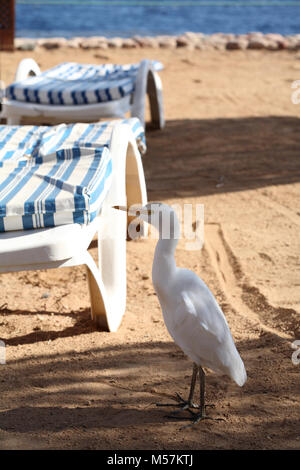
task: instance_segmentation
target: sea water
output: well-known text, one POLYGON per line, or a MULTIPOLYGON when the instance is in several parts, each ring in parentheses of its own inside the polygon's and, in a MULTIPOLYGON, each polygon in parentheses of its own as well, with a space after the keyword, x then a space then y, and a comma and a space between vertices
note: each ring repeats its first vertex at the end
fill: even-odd
POLYGON ((189 31, 211 34, 219 32, 242 34, 248 32, 259 31, 265 33, 275 32, 287 35, 300 33, 300 2, 278 1, 269 0, 256 2, 252 0, 244 1, 235 0, 215 1, 191 1, 185 0, 181 1, 159 0, 147 1, 113 0, 106 2, 99 0, 16 0, 16 37, 53 37, 62 36, 67 38, 79 36, 131 37, 135 35, 176 35, 189 31))

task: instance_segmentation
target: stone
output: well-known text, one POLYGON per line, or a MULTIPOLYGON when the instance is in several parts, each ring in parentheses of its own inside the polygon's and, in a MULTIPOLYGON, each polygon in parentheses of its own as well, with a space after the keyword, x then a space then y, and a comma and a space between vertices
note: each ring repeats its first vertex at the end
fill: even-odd
POLYGON ((288 37, 286 40, 286 49, 292 51, 296 51, 300 50, 300 39, 298 39, 295 37, 288 37))
POLYGON ((283 41, 284 39, 284 38, 281 34, 275 33, 268 33, 263 36, 267 39, 269 39, 273 41, 283 41))
POLYGON ((138 42, 139 46, 143 48, 155 48, 159 47, 159 42, 158 37, 145 36, 143 37, 139 37, 138 42))
POLYGON ((106 49, 108 48, 107 39, 104 37, 100 37, 94 36, 96 37, 91 37, 83 39, 81 42, 81 48, 86 49, 106 49))
POLYGON ((243 50, 247 49, 248 45, 248 43, 247 39, 239 38, 238 38, 234 40, 229 40, 226 44, 226 49, 229 50, 243 50))
POLYGON ((269 46, 266 48, 270 50, 285 49, 287 48, 287 39, 283 36, 281 34, 273 33, 269 33, 265 35, 265 39, 267 39, 269 46), (277 45, 277 49, 273 48, 273 43, 276 43, 277 45))
POLYGON ((136 35, 131 38, 137 43, 138 47, 144 47, 144 37, 136 35))
POLYGON ((123 38, 122 44, 122 48, 130 49, 135 48, 139 47, 138 46, 137 42, 130 38, 125 38, 124 40, 123 38))
POLYGON ((191 42, 188 37, 184 36, 186 35, 181 35, 176 38, 176 41, 177 47, 187 47, 189 46, 191 42))
POLYGON ((257 38, 263 38, 264 36, 265 35, 261 32, 249 32, 247 35, 249 39, 252 38, 256 39, 257 38))
POLYGON ((164 48, 176 48, 177 46, 177 41, 175 36, 168 36, 164 35, 166 36, 160 36, 157 38, 159 47, 164 48))
POLYGON ((270 39, 267 39, 265 43, 265 49, 272 51, 275 51, 279 49, 280 48, 278 42, 270 39))
POLYGON ((202 45, 203 41, 207 40, 207 37, 202 33, 186 32, 188 33, 183 34, 179 36, 175 37, 177 45, 177 47, 184 47, 192 50, 196 48, 200 48, 197 46, 202 45))
POLYGON ((69 39, 67 42, 67 47, 72 48, 79 48, 81 47, 81 43, 84 39, 80 37, 76 37, 69 39))
POLYGON ((200 41, 204 38, 204 34, 203 33, 187 32, 184 35, 189 41, 195 44, 199 43, 199 41, 200 41))
POLYGON ((111 48, 121 48, 123 43, 123 42, 122 38, 118 37, 114 37, 107 40, 108 47, 111 48))
POLYGON ((37 40, 29 38, 15 38, 14 43, 16 49, 26 51, 34 51, 37 45, 37 40))
POLYGON ((263 37, 257 37, 255 38, 250 38, 248 44, 248 49, 253 49, 258 50, 266 48, 267 42, 263 37))
POLYGON ((232 33, 223 33, 225 34, 219 33, 220 37, 224 37, 222 38, 225 39, 227 41, 235 40, 236 39, 236 35, 232 33))
POLYGON ((58 38, 50 38, 42 39, 38 40, 38 45, 45 48, 49 50, 67 46, 67 41, 65 38, 61 37, 56 37, 58 38))
POLYGON ((212 35, 207 38, 207 42, 215 49, 220 50, 224 50, 226 46, 227 42, 226 38, 219 34, 215 34, 213 35, 212 35))

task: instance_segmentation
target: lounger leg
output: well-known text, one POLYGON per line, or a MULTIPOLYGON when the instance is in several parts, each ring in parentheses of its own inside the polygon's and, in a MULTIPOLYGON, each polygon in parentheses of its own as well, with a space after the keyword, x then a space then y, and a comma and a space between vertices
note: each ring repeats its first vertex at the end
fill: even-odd
POLYGON ((164 127, 165 122, 164 120, 163 107, 162 84, 160 78, 153 68, 150 61, 146 60, 143 60, 140 65, 137 76, 131 112, 132 117, 137 117, 145 127, 145 116, 146 94, 148 94, 150 103, 151 117, 152 125, 156 128, 160 129, 164 127))
POLYGON ((89 290, 91 307, 91 316, 99 328, 108 331, 109 327, 107 319, 107 316, 109 308, 108 303, 108 299, 106 299, 105 289, 100 275, 96 266, 93 265, 93 259, 90 263, 86 263, 89 290))
POLYGON ((21 116, 13 115, 7 117, 7 125, 19 125, 21 121, 21 116))
POLYGON ((160 78, 156 72, 149 71, 148 75, 147 88, 147 92, 149 99, 151 115, 151 120, 152 126, 156 129, 161 129, 164 127, 165 123, 163 109, 163 105, 162 86, 160 78))
POLYGON ((127 153, 126 172, 126 183, 127 205, 129 209, 127 220, 128 230, 128 239, 135 239, 147 235, 148 228, 147 224, 137 220, 137 214, 134 208, 135 205, 142 206, 147 203, 147 196, 144 173, 140 157, 140 155, 135 154, 133 146, 129 145, 127 153))
POLYGON ((127 225, 131 219, 127 219, 126 212, 113 209, 114 205, 119 205, 146 204, 147 200, 146 188, 142 163, 136 144, 132 135, 128 141, 130 130, 125 124, 114 129, 111 141, 110 150, 113 157, 114 177, 110 191, 102 208, 101 216, 101 223, 98 233, 98 255, 99 269, 88 253, 86 264, 88 272, 88 281, 91 301, 92 317, 99 327, 112 331, 116 331, 120 325, 126 306, 126 245, 127 225))
POLYGON ((110 213, 105 215, 104 219, 110 221, 108 225, 99 230, 98 239, 98 247, 99 269, 89 254, 86 262, 90 297, 92 318, 100 328, 110 331, 116 331, 120 324, 125 311, 126 301, 126 213, 109 208, 110 213))

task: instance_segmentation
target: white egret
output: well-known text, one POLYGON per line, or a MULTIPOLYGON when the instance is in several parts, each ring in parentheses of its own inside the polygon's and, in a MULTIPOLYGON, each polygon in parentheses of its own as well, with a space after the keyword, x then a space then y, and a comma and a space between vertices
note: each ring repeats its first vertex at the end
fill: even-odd
MULTIPOLYGON (((174 255, 180 232, 179 222, 175 212, 170 206, 160 203, 151 203, 141 208, 139 218, 148 223, 152 224, 159 232, 159 239, 155 251, 152 272, 153 285, 158 297, 167 329, 174 341, 193 362, 193 371, 188 401, 183 400, 177 393, 180 409, 188 409, 191 413, 194 424, 206 418, 205 405, 205 374, 202 367, 206 367, 219 374, 226 374, 236 382, 239 386, 243 386, 247 378, 244 364, 237 350, 224 314, 218 304, 212 293, 204 282, 193 272, 187 269, 177 268, 174 255), (200 405, 193 404, 194 391, 198 373, 200 380, 200 405), (200 410, 196 413, 191 410, 196 408, 200 410)), ((161 406, 172 406, 169 404, 157 404, 161 406)))

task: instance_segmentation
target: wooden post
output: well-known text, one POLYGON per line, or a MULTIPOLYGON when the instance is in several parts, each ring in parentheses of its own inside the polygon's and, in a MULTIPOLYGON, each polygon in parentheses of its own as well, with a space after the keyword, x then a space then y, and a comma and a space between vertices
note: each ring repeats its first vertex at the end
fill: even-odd
POLYGON ((1 0, 0 3, 0 50, 7 50, 11 51, 14 50, 14 44, 15 22, 15 0, 1 0))

